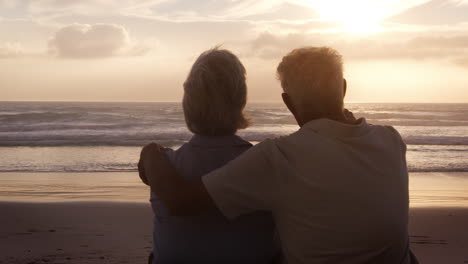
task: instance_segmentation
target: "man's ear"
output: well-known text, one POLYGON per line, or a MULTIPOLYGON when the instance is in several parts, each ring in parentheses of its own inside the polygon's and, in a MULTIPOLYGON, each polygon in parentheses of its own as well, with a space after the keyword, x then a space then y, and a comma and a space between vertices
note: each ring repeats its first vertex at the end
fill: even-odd
POLYGON ((295 110, 290 98, 288 94, 286 93, 282 93, 282 97, 283 101, 291 113, 295 114, 295 110))
POLYGON ((348 83, 347 83, 345 78, 343 78, 343 99, 346 95, 346 90, 348 87, 348 83))
POLYGON ((301 125, 302 127, 303 123, 301 119, 296 111, 295 107, 290 97, 287 93, 282 93, 282 97, 283 101, 291 113, 292 113, 296 120, 300 127, 301 125))
POLYGON ((347 89, 347 83, 346 79, 343 78, 343 99, 346 95, 347 89))

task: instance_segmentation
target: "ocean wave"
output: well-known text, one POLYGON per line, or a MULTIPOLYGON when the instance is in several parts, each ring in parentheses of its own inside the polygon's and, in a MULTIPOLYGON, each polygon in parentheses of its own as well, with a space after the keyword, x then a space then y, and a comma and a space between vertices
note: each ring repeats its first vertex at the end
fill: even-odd
POLYGON ((41 112, 31 111, 33 112, 5 114, 0 115, 0 121, 5 122, 11 123, 16 122, 21 122, 23 123, 32 121, 35 122, 48 122, 66 119, 76 119, 80 118, 84 115, 88 115, 86 112, 82 113, 76 112, 69 113, 69 112, 65 113, 55 112, 41 112))
POLYGON ((391 119, 424 120, 447 120, 468 121, 468 119, 465 113, 441 112, 392 112, 386 111, 384 112, 360 112, 354 113, 355 116, 364 117, 369 119, 386 120, 391 119))
MULTIPOLYGON (((91 173, 96 172, 94 173, 107 172, 136 172, 138 171, 135 164, 135 168, 111 168, 89 169, 80 168, 70 169, 24 169, 20 168, 16 169, 0 169, 0 173, 11 173, 15 172, 28 173, 36 172, 45 173, 58 173, 62 172, 65 173, 69 172, 78 173, 91 173)), ((464 172, 468 172, 468 167, 464 168, 409 168, 407 172, 464 172)))
MULTIPOLYGON (((181 103, 18 103, 1 103, 0 108, 0 146, 141 146, 153 140, 172 147, 187 141, 192 134, 186 128, 181 103)), ((371 124, 395 126, 402 135, 407 144, 436 145, 468 145, 468 104, 349 104, 350 109, 354 111, 357 117, 365 116, 371 124)), ((241 130, 238 134, 247 140, 257 142, 291 133, 298 129, 295 119, 283 104, 264 103, 262 104, 250 104, 246 109, 247 115, 252 121, 253 125, 246 130, 241 130)))
POLYGON ((34 140, 4 141, 0 141, 0 147, 17 147, 21 146, 36 147, 59 146, 121 146, 143 146, 151 142, 156 142, 167 147, 172 147, 179 146, 188 141, 186 140, 172 140, 152 138, 147 139, 121 140, 94 140, 90 139, 68 140, 59 140, 61 139, 53 140, 49 139, 45 140, 34 140))
MULTIPOLYGON (((141 146, 151 142, 157 142, 167 147, 172 147, 180 145, 190 140, 191 134, 187 132, 177 136, 165 134, 145 134, 128 136, 126 135, 117 136, 105 135, 83 135, 79 136, 61 135, 57 135, 53 137, 47 136, 34 136, 34 135, 22 137, 10 137, 0 136, 0 146, 6 147, 23 146, 29 146, 33 147, 44 146, 141 146)), ((402 138, 407 145, 439 145, 468 146, 468 137, 418 136, 408 136, 402 138)), ((264 141, 264 140, 278 137, 287 134, 265 133, 241 133, 238 134, 247 141, 256 142, 264 141)))
POLYGON ((428 172, 426 173, 433 172, 468 172, 468 168, 412 168, 407 170, 409 171, 407 172, 428 172))
POLYGON ((441 136, 407 136, 403 138, 406 144, 411 145, 449 145, 464 146, 468 145, 468 137, 455 137, 445 136, 447 137, 441 136))

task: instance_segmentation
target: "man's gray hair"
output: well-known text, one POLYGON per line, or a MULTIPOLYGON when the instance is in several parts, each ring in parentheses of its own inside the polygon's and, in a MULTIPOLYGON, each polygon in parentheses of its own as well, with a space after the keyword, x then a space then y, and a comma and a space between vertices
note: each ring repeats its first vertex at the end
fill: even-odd
POLYGON ((248 127, 248 122, 243 113, 247 98, 246 71, 244 67, 238 58, 234 54, 227 50, 215 48, 202 53, 195 62, 184 84, 183 111, 184 109, 185 120, 189 130, 196 134, 208 136, 222 136, 235 134, 238 129, 242 129, 248 127))
POLYGON ((283 88, 284 92, 289 94, 294 102, 300 107, 305 107, 317 112, 342 112, 344 92, 343 67, 342 56, 334 49, 327 47, 305 47, 293 50, 283 58, 277 69, 277 74, 283 88))

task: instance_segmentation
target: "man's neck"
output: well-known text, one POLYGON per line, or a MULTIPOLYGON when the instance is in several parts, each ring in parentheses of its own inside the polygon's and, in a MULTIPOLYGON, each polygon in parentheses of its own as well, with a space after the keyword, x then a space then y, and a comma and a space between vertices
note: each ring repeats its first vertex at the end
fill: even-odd
POLYGON ((356 120, 345 115, 344 111, 340 111, 342 112, 332 113, 312 113, 304 114, 300 121, 298 120, 299 125, 301 126, 311 121, 321 119, 328 119, 347 124, 354 124, 356 120))

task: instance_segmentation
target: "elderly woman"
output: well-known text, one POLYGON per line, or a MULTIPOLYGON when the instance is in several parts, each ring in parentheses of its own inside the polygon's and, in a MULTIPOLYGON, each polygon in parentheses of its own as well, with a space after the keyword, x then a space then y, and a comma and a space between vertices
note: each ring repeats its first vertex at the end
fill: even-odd
MULTIPOLYGON (((201 54, 194 64, 184 85, 183 109, 187 126, 194 134, 190 141, 176 150, 167 149, 167 156, 182 177, 195 180, 211 171, 223 166, 251 147, 251 144, 236 135, 237 130, 248 127, 248 122, 243 114, 247 95, 245 68, 234 54, 226 50, 212 49, 201 54)), ((229 221, 217 210, 189 217, 179 217, 171 216, 168 210, 156 196, 152 193, 151 202, 155 217, 153 238, 154 242, 153 253, 154 253, 153 264, 177 263, 272 263, 278 253, 274 240, 274 225, 271 214, 266 212, 257 212, 245 215, 234 221, 229 221)), ((144 168, 140 167, 140 174, 144 168)))

